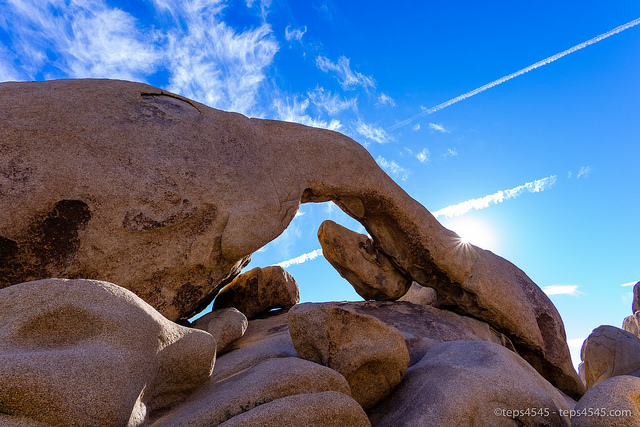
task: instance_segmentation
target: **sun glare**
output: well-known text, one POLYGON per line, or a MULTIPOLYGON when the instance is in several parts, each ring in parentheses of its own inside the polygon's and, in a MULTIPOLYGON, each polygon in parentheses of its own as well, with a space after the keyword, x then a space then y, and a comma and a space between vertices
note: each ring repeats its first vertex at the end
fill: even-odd
POLYGON ((491 250, 495 250, 497 245, 496 235, 492 228, 486 223, 479 220, 466 218, 464 219, 455 219, 443 224, 446 227, 457 233, 460 237, 462 243, 472 244, 481 248, 491 250))

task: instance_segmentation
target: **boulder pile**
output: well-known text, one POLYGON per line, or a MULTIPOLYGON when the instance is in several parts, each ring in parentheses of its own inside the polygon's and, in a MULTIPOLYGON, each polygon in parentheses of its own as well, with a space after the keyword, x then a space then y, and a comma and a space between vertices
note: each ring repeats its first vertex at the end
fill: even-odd
POLYGON ((621 333, 605 328, 588 339, 583 349, 584 373, 589 392, 575 405, 587 389, 571 363, 562 320, 548 297, 521 270, 500 256, 462 242, 388 177, 360 144, 339 133, 283 122, 253 119, 215 109, 144 84, 109 80, 71 80, 0 85, 0 425, 190 426, 409 425, 571 425, 572 409, 595 402, 613 390, 621 409, 638 401, 633 374, 640 369, 637 317, 621 333), (253 253, 285 230, 301 203, 332 201, 363 225, 370 235, 361 235, 327 220, 317 232, 325 257, 366 301, 301 304, 296 280, 279 266, 242 271, 253 253), (188 322, 212 303, 212 311, 188 322))
POLYGON ((584 342, 581 351, 581 363, 578 369, 586 384, 587 392, 575 408, 578 416, 575 420, 576 426, 640 426, 640 281, 634 285, 632 309, 633 315, 624 319, 622 329, 614 326, 604 325, 597 327, 584 342))

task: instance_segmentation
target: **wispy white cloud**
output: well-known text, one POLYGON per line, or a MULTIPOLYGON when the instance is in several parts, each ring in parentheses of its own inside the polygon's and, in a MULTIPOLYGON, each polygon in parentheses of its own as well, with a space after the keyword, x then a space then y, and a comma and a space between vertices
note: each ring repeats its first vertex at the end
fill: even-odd
POLYGON ((429 123, 429 128, 435 131, 442 133, 449 133, 450 131, 443 126, 439 124, 433 123, 429 123))
POLYGON ((417 159, 422 163, 428 162, 430 159, 430 153, 428 149, 427 148, 423 148, 423 150, 419 153, 416 156, 417 159))
POLYGON ((300 255, 300 256, 275 264, 284 268, 287 268, 293 265, 298 265, 317 258, 317 257, 322 256, 322 249, 316 249, 314 251, 300 255))
POLYGON ((392 106, 392 107, 396 105, 395 100, 388 95, 384 93, 382 93, 378 98, 376 105, 388 105, 392 106))
POLYGON ((633 281, 631 282, 625 283, 619 286, 625 287, 628 287, 633 286, 637 283, 639 282, 637 281, 633 281))
POLYGON ((261 84, 266 79, 266 71, 271 64, 278 49, 271 27, 265 24, 253 29, 238 32, 220 20, 221 2, 188 2, 188 7, 171 9, 170 14, 176 18, 176 24, 165 36, 163 46, 170 75, 169 90, 199 101, 217 108, 251 114, 256 105, 261 84))
POLYGON ((300 101, 296 95, 292 98, 287 97, 274 99, 272 107, 276 115, 277 119, 292 122, 303 124, 309 126, 323 128, 338 131, 343 127, 339 120, 333 119, 329 122, 317 118, 313 118, 306 112, 311 102, 306 98, 300 101))
POLYGON ((416 131, 420 130, 421 127, 419 123, 415 124, 412 128, 415 132, 416 131))
POLYGON ((329 115, 334 116, 348 109, 356 111, 357 109, 357 98, 342 98, 338 95, 321 87, 316 87, 313 91, 309 91, 307 95, 312 103, 318 107, 326 111, 329 115))
POLYGON ((576 178, 579 179, 583 177, 586 178, 590 175, 591 171, 591 167, 589 166, 584 166, 582 167, 581 167, 578 173, 576 178))
MULTIPOLYGON (((260 7, 261 15, 263 20, 265 20, 269 12, 269 7, 270 9, 273 0, 246 0, 246 4, 248 8, 253 8, 257 2, 260 7)), ((225 0, 196 0, 196 3, 221 3, 225 0)))
POLYGON ((335 74, 339 83, 344 90, 348 90, 353 89, 358 86, 362 86, 364 88, 375 88, 375 82, 373 78, 351 69, 350 60, 344 56, 339 57, 337 64, 326 57, 322 56, 318 56, 316 59, 316 64, 318 68, 324 72, 331 72, 335 74))
POLYGON ((388 173, 394 177, 403 181, 407 180, 409 176, 410 171, 402 167, 394 161, 389 161, 383 157, 379 155, 376 160, 376 161, 380 166, 383 169, 388 173))
POLYGON ((307 31, 307 27, 305 26, 302 28, 295 28, 291 29, 291 26, 287 26, 285 29, 285 38, 288 42, 297 41, 301 43, 304 35, 307 31))
POLYGON ((77 78, 90 77, 116 77, 128 79, 138 79, 141 74, 146 74, 154 70, 161 58, 161 52, 153 47, 151 38, 145 38, 136 26, 136 21, 132 16, 118 9, 110 9, 105 7, 95 10, 72 14, 71 30, 74 36, 67 39, 65 52, 67 56, 67 63, 70 70, 70 75, 77 78))
POLYGON ((458 153, 456 149, 454 148, 449 148, 445 154, 442 156, 447 157, 454 157, 458 155, 458 153))
POLYGON ((0 82, 13 81, 17 81, 21 80, 20 73, 16 69, 14 65, 14 55, 7 49, 4 46, 0 45, 0 82))
POLYGON ((492 194, 479 198, 473 199, 454 205, 448 206, 433 213, 435 217, 443 216, 448 218, 462 215, 472 210, 480 210, 488 207, 516 197, 526 192, 536 193, 544 191, 552 187, 557 179, 556 174, 548 177, 530 182, 524 184, 507 190, 502 190, 492 194))
MULTIPOLYGON (((237 31, 221 21, 221 13, 228 4, 223 0, 204 0, 180 2, 165 0, 153 0, 156 20, 163 25, 145 24, 123 10, 111 6, 104 0, 65 1, 57 0, 12 0, 3 8, 0 26, 12 36, 6 47, 21 63, 13 70, 0 64, 0 70, 14 79, 17 72, 22 80, 47 79, 65 77, 77 78, 86 77, 117 78, 144 82, 148 76, 159 71, 168 76, 165 88, 214 107, 249 114, 256 108, 268 67, 272 64, 278 45, 269 25, 237 31), (169 24, 167 30, 158 30, 165 24, 169 24)), ((267 7, 269 2, 264 0, 260 4, 267 7)))
POLYGON ((640 24, 640 17, 630 22, 570 48, 533 64, 518 71, 498 79, 494 81, 429 109, 423 109, 423 111, 410 118, 397 123, 390 128, 391 131, 407 125, 417 118, 434 113, 447 107, 478 94, 528 72, 553 62, 563 57, 586 47, 640 24))
POLYGON ((573 295, 584 294, 578 290, 579 286, 577 285, 563 285, 557 284, 559 285, 552 285, 546 286, 542 288, 543 292, 549 296, 552 295, 573 295))
POLYGON ((142 31, 133 17, 119 9, 112 8, 103 1, 97 0, 90 2, 67 2, 52 0, 16 0, 7 3, 3 8, 3 18, 0 23, 5 30, 12 35, 8 48, 20 61, 19 67, 13 69, 13 78, 19 77, 24 80, 32 80, 37 78, 82 77, 107 77, 141 81, 148 72, 153 71, 161 57, 161 53, 153 44, 155 33, 142 31))
POLYGON ((356 132, 361 135, 370 140, 380 143, 385 143, 391 141, 391 139, 384 129, 371 124, 369 124, 359 121, 356 125, 356 132))

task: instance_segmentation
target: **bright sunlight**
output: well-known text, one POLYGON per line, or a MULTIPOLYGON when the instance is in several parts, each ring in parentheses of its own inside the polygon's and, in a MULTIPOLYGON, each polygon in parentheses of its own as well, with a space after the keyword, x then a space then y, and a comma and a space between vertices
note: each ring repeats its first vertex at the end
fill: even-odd
POLYGON ((447 221, 443 221, 443 225, 455 232, 460 236, 462 243, 469 243, 482 248, 494 251, 497 249, 498 245, 495 232, 490 225, 483 221, 471 218, 455 218, 447 221))

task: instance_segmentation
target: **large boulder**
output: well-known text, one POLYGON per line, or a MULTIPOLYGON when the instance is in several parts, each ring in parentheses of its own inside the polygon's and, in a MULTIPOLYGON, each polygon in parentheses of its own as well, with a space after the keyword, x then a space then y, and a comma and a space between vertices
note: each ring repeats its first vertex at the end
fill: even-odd
POLYGON ((572 422, 572 427, 640 427, 640 378, 632 376, 621 375, 607 379, 587 391, 574 408, 572 422))
MULTIPOLYGON (((512 349, 510 341, 502 334, 496 332, 486 323, 447 311, 429 307, 422 307, 410 303, 371 301, 368 302, 331 303, 345 309, 373 317, 399 330, 403 335, 410 357, 410 366, 420 361, 428 349, 441 342, 461 340, 483 340, 497 343, 512 349)), ((247 329, 243 337, 232 343, 217 359, 212 378, 216 381, 233 375, 270 358, 297 357, 297 353, 290 335, 287 312, 249 321, 247 329)))
POLYGON ((114 426, 141 426, 152 413, 171 407, 209 379, 215 359, 215 341, 209 333, 180 326, 169 321, 130 291, 110 283, 84 280, 49 279, 15 285, 0 290, 0 414, 14 420, 1 425, 19 425, 22 418, 51 425, 114 426))
POLYGON ((248 320, 244 314, 232 307, 213 311, 195 320, 191 326, 194 328, 203 330, 209 333, 216 339, 217 345, 217 356, 221 355, 227 348, 230 344, 243 336, 248 326, 248 320))
POLYGON ((217 426, 223 422, 263 404, 292 395, 334 391, 350 396, 349 386, 344 377, 332 369, 301 359, 295 358, 285 358, 269 359, 237 374, 219 381, 212 380, 188 398, 184 403, 165 415, 150 422, 152 427, 186 426, 197 427, 217 426))
POLYGON ((230 344, 225 353, 216 359, 216 366, 212 376, 212 381, 217 382, 235 375, 269 359, 298 357, 289 332, 287 313, 285 312, 258 319, 250 320, 245 334, 239 339, 230 344))
POLYGON ((409 354, 402 334, 395 328, 371 316, 359 314, 350 309, 329 303, 322 304, 306 303, 297 305, 288 312, 289 328, 294 345, 299 357, 324 365, 335 370, 343 375, 350 385, 352 396, 364 409, 368 409, 389 395, 400 382, 410 362, 409 354))
POLYGON ((318 236, 325 259, 353 286, 356 292, 366 300, 396 300, 405 294, 411 285, 412 281, 400 273, 387 256, 375 247, 372 240, 365 235, 354 232, 332 221, 328 220, 322 223, 318 231, 318 236))
POLYGON ((372 316, 397 329, 403 334, 410 356, 410 366, 420 361, 428 349, 442 342, 453 341, 487 341, 499 344, 513 350, 513 344, 505 335, 496 331, 487 323, 448 311, 439 309, 429 306, 420 306, 406 302, 369 301, 367 302, 333 303, 334 305, 365 315, 372 316))
POLYGON ((518 352, 545 376, 574 398, 585 390, 573 367, 560 315, 548 298, 519 268, 490 252, 462 243, 458 235, 447 229, 385 174, 362 146, 340 133, 289 123, 247 118, 239 114, 222 112, 145 84, 105 80, 0 83, 0 212, 1 287, 43 277, 91 278, 122 284, 142 298, 171 320, 191 317, 211 303, 217 292, 239 272, 252 253, 282 233, 295 215, 300 203, 332 201, 367 228, 376 249, 385 255, 405 277, 437 290, 446 305, 458 312, 489 322, 512 340, 518 352))
POLYGON ((547 381, 525 361, 513 352, 497 344, 483 341, 454 341, 438 344, 429 350, 420 362, 409 368, 402 382, 390 397, 368 411, 372 425, 381 427, 402 425, 423 426, 538 426, 543 425, 570 426, 570 409, 562 394, 547 381))
POLYGON ((249 320, 276 308, 287 309, 299 302, 300 298, 298 286, 294 278, 280 266, 271 266, 263 268, 257 267, 236 277, 233 281, 223 288, 217 296, 213 306, 214 310, 229 307, 234 307, 244 314, 249 320))
POLYGON ((587 390, 609 378, 620 375, 633 375, 640 376, 640 339, 634 334, 613 326, 604 325, 594 329, 584 342, 581 351, 581 357, 583 365, 583 369, 587 390))
POLYGON ((624 330, 631 333, 639 338, 640 338, 640 312, 636 312, 634 315, 626 317, 623 321, 622 328, 624 330))
POLYGON ((637 311, 640 311, 640 281, 634 285, 633 292, 632 311, 634 315, 637 311))
POLYGON ((220 425, 220 427, 298 427, 303 426, 326 427, 344 426, 355 427, 370 427, 371 423, 362 407, 353 399, 345 394, 333 391, 322 392, 289 396, 260 405, 248 411, 234 417, 220 425))

